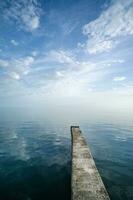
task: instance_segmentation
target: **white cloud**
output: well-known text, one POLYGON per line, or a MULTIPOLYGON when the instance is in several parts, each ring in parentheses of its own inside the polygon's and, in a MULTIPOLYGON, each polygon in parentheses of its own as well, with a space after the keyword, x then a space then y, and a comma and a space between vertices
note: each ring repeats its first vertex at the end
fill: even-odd
POLYGON ((112 63, 124 63, 126 61, 123 59, 119 59, 115 60, 112 60, 112 63))
POLYGON ((18 80, 20 80, 20 75, 19 74, 15 72, 12 72, 8 75, 12 78, 18 80))
POLYGON ((132 35, 133 33, 133 0, 125 0, 127 1, 121 0, 115 0, 117 1, 113 1, 112 5, 106 10, 95 20, 87 24, 83 27, 83 34, 88 36, 88 39, 86 45, 86 50, 91 54, 100 53, 105 51, 109 51, 111 49, 118 43, 119 39, 125 36, 132 35))
POLYGON ((57 62, 63 64, 68 63, 66 64, 71 64, 75 62, 75 60, 72 54, 73 53, 71 53, 67 51, 59 50, 57 51, 53 50, 49 52, 46 57, 46 61, 55 62, 57 62))
POLYGON ((34 58, 30 56, 26 56, 28 57, 23 58, 18 61, 21 65, 28 66, 34 62, 34 58))
POLYGON ((56 73, 58 78, 59 77, 63 77, 64 76, 64 72, 62 71, 58 71, 56 73))
POLYGON ((32 89, 38 93, 41 94, 69 96, 84 95, 90 91, 93 92, 97 91, 99 87, 99 83, 103 85, 101 89, 103 90, 104 85, 104 81, 108 76, 112 75, 112 71, 116 69, 116 62, 118 66, 125 61, 114 56, 114 59, 95 60, 95 62, 86 60, 81 60, 74 52, 61 50, 52 50, 45 54, 43 53, 36 57, 30 56, 14 59, 6 61, 7 60, 2 60, 2 63, 6 66, 6 74, 12 79, 16 80, 15 85, 17 82, 21 83, 25 83, 27 80, 32 89), (112 69, 113 64, 114 68, 112 69))
POLYGON ((21 17, 23 22, 25 25, 27 29, 27 30, 32 31, 38 28, 39 26, 40 20, 39 22, 39 17, 37 16, 33 16, 32 14, 26 13, 28 14, 23 14, 21 17))
MULTIPOLYGON (((37 67, 38 69, 41 64, 45 70, 45 66, 49 66, 53 65, 53 64, 57 66, 53 69, 56 70, 57 70, 57 76, 65 76, 63 75, 67 72, 73 72, 77 73, 85 71, 85 73, 88 72, 92 71, 95 67, 95 63, 94 63, 87 61, 81 61, 76 58, 76 55, 70 51, 58 50, 51 50, 53 51, 49 51, 48 53, 37 58, 35 62, 38 67, 37 67), (60 70, 62 71, 59 71, 60 70)), ((103 67, 102 63, 100 67, 98 68, 103 67)))
POLYGON ((40 23, 40 19, 41 13, 42 12, 38 4, 37 0, 30 0, 32 1, 24 0, 19 0, 17 1, 13 0, 11 3, 9 8, 5 10, 5 17, 9 20, 14 20, 18 24, 20 28, 25 30, 31 32, 39 28, 40 23))
POLYGON ((36 81, 41 89, 42 93, 50 94, 53 93, 60 95, 70 95, 74 95, 84 93, 91 91, 96 88, 95 84, 100 81, 103 81, 106 76, 113 72, 110 69, 114 63, 118 63, 123 61, 119 59, 112 60, 108 60, 91 62, 87 60, 86 61, 82 61, 74 54, 73 56, 72 52, 60 50, 56 50, 58 51, 51 51, 49 52, 45 55, 40 56, 36 59, 34 68, 32 71, 32 75, 36 77, 38 81, 36 81))
POLYGON ((99 53, 100 53, 104 51, 109 51, 113 46, 113 42, 109 40, 102 41, 98 41, 97 39, 97 41, 92 39, 92 40, 87 42, 87 49, 90 54, 94 54, 98 52, 99 53))
POLYGON ((15 45, 13 46, 18 46, 19 44, 17 41, 13 40, 11 40, 11 44, 15 45))
POLYGON ((116 78, 115 76, 113 80, 117 82, 118 81, 122 81, 126 80, 126 77, 124 76, 117 76, 116 78))
POLYGON ((34 63, 34 58, 29 56, 21 58, 18 59, 6 60, 0 60, 0 67, 4 69, 5 69, 6 74, 13 79, 17 80, 21 79, 21 77, 28 74, 30 70, 30 66, 34 63))

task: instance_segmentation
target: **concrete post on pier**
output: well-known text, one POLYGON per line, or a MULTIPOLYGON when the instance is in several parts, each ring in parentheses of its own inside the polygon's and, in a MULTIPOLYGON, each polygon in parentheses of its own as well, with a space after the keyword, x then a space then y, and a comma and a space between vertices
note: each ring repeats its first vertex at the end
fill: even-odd
POLYGON ((72 200, 110 200, 110 199, 103 183, 92 156, 90 150, 87 145, 85 140, 79 128, 79 126, 72 126, 71 128, 72 142, 72 178, 71 182, 72 196, 72 200))

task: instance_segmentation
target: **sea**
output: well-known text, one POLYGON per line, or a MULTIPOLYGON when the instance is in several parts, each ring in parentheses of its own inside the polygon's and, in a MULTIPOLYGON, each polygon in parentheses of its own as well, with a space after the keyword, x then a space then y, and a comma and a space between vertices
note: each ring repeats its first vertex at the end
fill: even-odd
POLYGON ((63 118, 59 120, 54 115, 54 119, 47 118, 47 116, 43 117, 29 117, 28 113, 21 116, 14 112, 12 115, 10 110, 5 114, 3 111, 0 115, 0 200, 71 200, 71 142, 70 125, 79 125, 90 148, 100 174, 109 194, 111 200, 133 200, 133 126, 132 119, 129 120, 127 116, 121 120, 119 117, 109 117, 109 115, 103 118, 95 119, 95 116, 91 121, 91 116, 82 120, 78 119, 77 121, 67 120, 63 118))

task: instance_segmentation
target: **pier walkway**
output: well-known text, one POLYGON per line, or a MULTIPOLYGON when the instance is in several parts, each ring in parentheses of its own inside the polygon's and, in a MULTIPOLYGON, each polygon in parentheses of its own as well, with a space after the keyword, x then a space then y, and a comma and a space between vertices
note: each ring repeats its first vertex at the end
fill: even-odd
POLYGON ((71 128, 72 142, 72 178, 71 182, 72 196, 72 200, 110 200, 110 199, 103 183, 92 156, 90 150, 87 145, 85 140, 78 126, 72 126, 71 128))

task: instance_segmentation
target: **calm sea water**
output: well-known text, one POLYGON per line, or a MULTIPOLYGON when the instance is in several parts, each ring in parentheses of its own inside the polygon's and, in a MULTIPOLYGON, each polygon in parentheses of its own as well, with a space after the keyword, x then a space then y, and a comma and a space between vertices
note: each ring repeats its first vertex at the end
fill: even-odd
MULTIPOLYGON (((43 200, 41 199, 51 200, 55 199, 62 200, 70 200, 71 160, 71 145, 70 124, 64 123, 54 123, 43 120, 38 121, 32 120, 6 120, 2 119, 0 122, 0 200, 43 200)), ((89 119, 88 122, 80 124, 81 128, 90 147, 97 166, 112 200, 133 200, 133 125, 125 123, 89 122, 89 119)))

